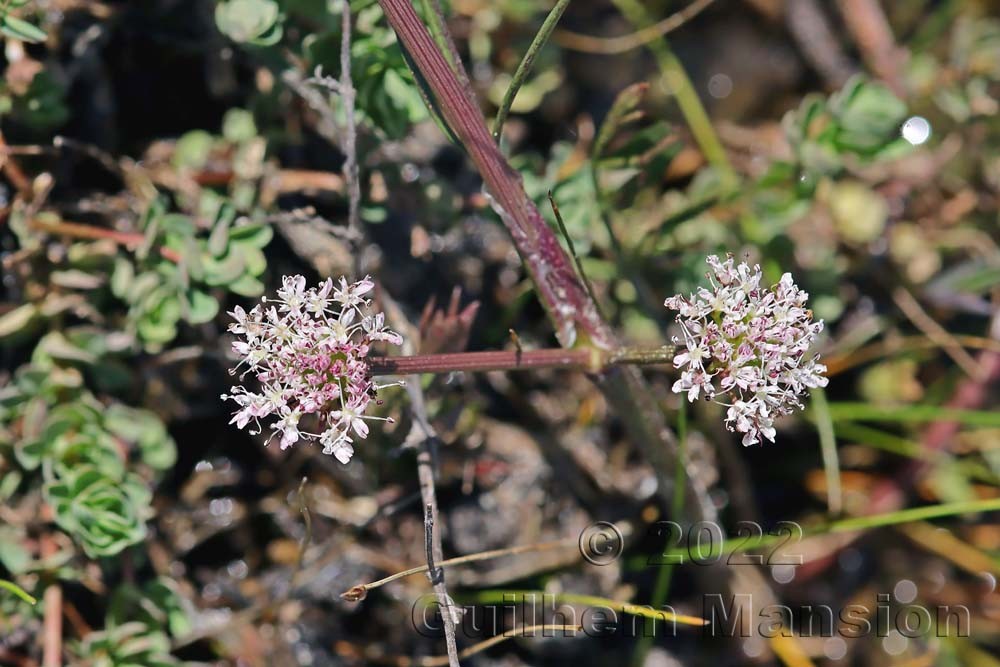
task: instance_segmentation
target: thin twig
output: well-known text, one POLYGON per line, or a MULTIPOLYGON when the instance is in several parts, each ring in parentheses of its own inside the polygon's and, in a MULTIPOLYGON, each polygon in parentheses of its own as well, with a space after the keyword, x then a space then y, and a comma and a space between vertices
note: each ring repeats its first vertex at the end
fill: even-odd
POLYGON ((434 529, 434 515, 431 505, 426 505, 424 509, 425 545, 428 578, 432 584, 437 584, 443 575, 443 569, 435 566, 433 543, 434 529))
MULTIPOLYGON (((340 95, 345 111, 345 126, 342 135, 342 149, 345 155, 343 170, 345 180, 347 184, 349 202, 348 229, 357 234, 360 229, 360 206, 361 196, 357 155, 357 127, 355 113, 356 92, 354 88, 351 72, 351 41, 352 21, 349 0, 342 0, 342 27, 340 61, 341 70, 339 83, 340 95)), ((362 253, 355 252, 356 262, 360 260, 362 253)), ((360 267, 356 267, 356 272, 360 273, 360 267)))
POLYGON ((493 128, 494 138, 499 142, 502 135, 503 126, 518 92, 531 70, 536 57, 549 38, 569 3, 569 0, 559 0, 547 16, 538 32, 533 39, 527 51, 520 62, 505 93, 504 97, 496 115, 493 128))
MULTIPOLYGON (((834 355, 824 358, 824 363, 827 367, 827 377, 837 375, 863 364, 893 355, 928 349, 938 349, 942 347, 941 341, 922 336, 910 336, 875 342, 850 352, 834 355)), ((1000 354, 1000 341, 982 337, 951 334, 951 340, 965 348, 989 351, 1000 354)))
POLYGON ((336 118, 326 97, 317 89, 308 84, 312 83, 322 85, 331 91, 339 93, 339 81, 335 91, 323 80, 318 71, 314 77, 304 80, 299 70, 292 66, 282 73, 282 81, 310 107, 319 117, 319 121, 316 126, 316 131, 329 142, 337 146, 340 142, 336 118))
POLYGON ((424 507, 427 544, 427 572, 435 593, 444 629, 449 667, 460 667, 456 638, 456 624, 452 612, 453 603, 447 591, 443 569, 435 569, 434 563, 443 561, 443 554, 440 530, 434 530, 438 515, 436 495, 433 449, 437 437, 427 417, 422 388, 418 383, 411 383, 406 386, 411 399, 411 407, 414 414, 414 427, 423 431, 417 456, 417 464, 420 492, 424 507))
MULTIPOLYGON (((508 630, 478 643, 465 649, 457 657, 463 659, 468 658, 510 639, 520 637, 534 637, 536 632, 542 632, 544 637, 549 632, 562 632, 564 636, 570 631, 577 637, 583 630, 582 626, 553 624, 537 624, 508 630)), ((449 664, 449 656, 428 656, 416 659, 406 655, 388 656, 380 654, 358 655, 370 663, 376 663, 390 665, 394 667, 443 667, 449 664)))
MULTIPOLYGON (((559 540, 486 551, 448 559, 436 563, 439 569, 451 566, 494 559, 507 556, 533 552, 539 552, 568 547, 574 547, 578 545, 578 537, 573 537, 559 540)), ((340 597, 349 601, 359 601, 364 599, 370 591, 402 578, 429 571, 429 565, 423 565, 394 573, 380 580, 355 586, 341 594, 340 597)))
POLYGON ((913 295, 904 287, 898 287, 892 294, 894 302, 913 324, 917 327, 930 339, 941 346, 944 350, 969 377, 978 381, 983 380, 983 372, 980 366, 976 361, 952 336, 948 331, 927 314, 913 295))
POLYGON ((550 189, 547 196, 552 210, 561 234, 565 240, 571 255, 577 268, 581 280, 584 284, 591 299, 597 305, 600 311, 600 305, 596 297, 593 287, 584 270, 582 261, 576 251, 575 246, 562 217, 560 210, 554 198, 553 192, 550 189))
POLYGON ((291 575, 286 598, 290 596, 295 587, 296 580, 303 568, 304 558, 312 538, 312 521, 305 494, 308 478, 304 476, 299 485, 297 494, 299 511, 303 518, 304 525, 305 529, 302 538, 299 543, 299 547, 295 567, 291 575))
POLYGON ((553 38, 556 43, 565 48, 581 52, 605 55, 617 55, 638 48, 663 37, 681 27, 707 8, 715 0, 695 0, 687 6, 657 23, 628 34, 614 37, 597 37, 560 29, 556 31, 553 38))

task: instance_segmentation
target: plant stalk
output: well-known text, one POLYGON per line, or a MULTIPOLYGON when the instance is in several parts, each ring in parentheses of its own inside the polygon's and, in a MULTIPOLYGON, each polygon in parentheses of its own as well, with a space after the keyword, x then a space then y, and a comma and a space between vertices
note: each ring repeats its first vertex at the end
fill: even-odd
POLYGON ((502 134, 503 127, 518 92, 531 70, 537 55, 548 40, 569 3, 569 0, 559 0, 547 16, 517 68, 507 89, 494 121, 493 132, 494 137, 499 144, 502 134))
MULTIPOLYGON (((410 58, 410 64, 432 92, 442 116, 455 136, 465 148, 482 178, 494 209, 508 230, 536 288, 538 297, 553 323, 558 340, 563 347, 594 347, 606 353, 622 348, 617 335, 603 317, 555 233, 548 225, 525 190, 521 176, 510 166, 494 141, 474 97, 464 88, 413 8, 411 0, 377 0, 387 19, 410 58)), ((630 438, 639 448, 656 472, 661 497, 669 498, 675 485, 674 468, 680 457, 676 440, 665 423, 662 407, 638 370, 630 365, 613 365, 593 377, 612 408, 620 416, 630 438)), ((688 473, 685 478, 685 522, 715 519, 716 511, 697 475, 688 473)))
POLYGON ((423 373, 474 372, 552 369, 559 368, 594 373, 599 373, 611 367, 621 365, 661 365, 671 363, 674 353, 672 345, 663 348, 643 350, 622 349, 608 356, 593 348, 487 351, 388 357, 370 357, 370 363, 373 375, 409 375, 423 373))

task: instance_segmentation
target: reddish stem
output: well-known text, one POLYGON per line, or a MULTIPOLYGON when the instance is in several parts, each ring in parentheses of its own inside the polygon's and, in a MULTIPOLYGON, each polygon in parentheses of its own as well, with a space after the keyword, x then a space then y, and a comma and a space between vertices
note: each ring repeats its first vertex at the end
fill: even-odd
POLYGON ((532 370, 551 368, 561 368, 596 373, 618 365, 661 365, 670 363, 674 353, 673 346, 650 350, 621 349, 612 354, 603 353, 593 348, 489 351, 435 354, 393 357, 370 357, 370 363, 373 375, 406 375, 422 373, 442 373, 460 371, 470 372, 532 370))
MULTIPOLYGON (((44 614, 43 623, 43 634, 42 638, 43 650, 42 667, 60 667, 62 663, 62 636, 63 632, 62 623, 62 591, 58 580, 54 580, 46 587, 43 597, 44 614)), ((51 535, 46 534, 41 537, 41 555, 45 558, 54 555, 58 550, 58 546, 51 535)))
POLYGON ((507 227, 537 287, 539 297, 554 322, 560 343, 565 347, 571 347, 577 339, 577 327, 597 346, 606 349, 615 348, 615 334, 600 315, 554 232, 545 222, 534 203, 525 192, 520 175, 509 165, 493 140, 475 100, 465 90, 413 8, 411 0, 378 0, 388 21, 437 100, 437 108, 457 138, 468 152, 493 199, 493 207, 507 227))
POLYGON ((422 373, 443 373, 457 371, 472 372, 498 370, 534 370, 548 368, 564 368, 588 371, 598 370, 601 365, 599 356, 592 350, 579 348, 570 350, 562 349, 550 349, 519 351, 492 351, 453 353, 392 357, 371 357, 371 366, 373 375, 408 375, 422 373))
MULTIPOLYGON (((143 234, 117 231, 83 224, 63 221, 55 222, 49 222, 35 219, 31 222, 31 226, 51 234, 80 239, 99 240, 107 239, 131 249, 142 244, 145 239, 143 234)), ((180 263, 181 255, 175 250, 159 246, 158 251, 161 257, 174 263, 180 263)))

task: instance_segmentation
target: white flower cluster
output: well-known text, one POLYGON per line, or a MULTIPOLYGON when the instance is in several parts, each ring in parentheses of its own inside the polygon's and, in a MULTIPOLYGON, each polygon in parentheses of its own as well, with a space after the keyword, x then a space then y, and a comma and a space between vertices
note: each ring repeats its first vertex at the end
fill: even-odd
POLYGON ((221 398, 234 401, 239 407, 232 420, 241 429, 252 421, 258 434, 261 430, 260 418, 276 417, 269 440, 280 432, 280 447, 285 449, 301 439, 319 441, 325 454, 331 454, 344 464, 353 456, 353 437, 365 438, 370 430, 364 420, 385 420, 363 414, 381 386, 374 384, 366 357, 373 342, 381 340, 399 346, 403 338, 386 328, 382 312, 370 312, 370 301, 364 296, 375 287, 370 277, 350 284, 342 277, 337 285, 329 278, 317 288, 306 289, 306 279, 301 276, 286 276, 275 300, 265 298, 248 313, 239 307, 230 313, 236 322, 229 325, 229 332, 242 337, 233 343, 233 351, 242 358, 235 370, 246 367, 240 378, 253 373, 259 385, 260 392, 252 392, 241 386, 235 386, 221 398), (300 420, 307 415, 314 415, 320 431, 315 433, 299 429, 300 420))
POLYGON ((701 396, 728 407, 726 425, 730 431, 742 433, 744 446, 760 443, 763 437, 774 442, 774 419, 802 408, 799 398, 809 388, 826 386, 825 366, 818 362, 818 356, 806 358, 806 353, 823 327, 823 321, 813 321, 812 312, 805 307, 809 295, 797 287, 787 272, 773 288, 761 287, 762 274, 759 266, 752 267, 742 262, 736 266, 731 255, 724 261, 713 255, 706 259, 713 271, 707 275, 712 289, 702 288, 688 297, 676 295, 664 301, 667 307, 678 312, 677 320, 683 332, 683 342, 675 337, 674 342, 685 347, 674 357, 674 365, 684 371, 673 387, 675 393, 686 393, 691 402, 701 396))

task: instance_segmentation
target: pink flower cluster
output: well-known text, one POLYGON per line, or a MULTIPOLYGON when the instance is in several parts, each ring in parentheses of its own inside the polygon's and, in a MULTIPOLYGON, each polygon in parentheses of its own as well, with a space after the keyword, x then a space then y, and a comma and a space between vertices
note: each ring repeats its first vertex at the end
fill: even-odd
POLYGON ((271 438, 280 433, 280 447, 284 449, 301 440, 319 441, 325 454, 331 454, 344 464, 353 456, 353 437, 365 438, 369 431, 366 420, 382 420, 386 418, 366 416, 365 411, 382 386, 374 384, 366 357, 373 342, 381 340, 399 346, 403 338, 385 327, 383 312, 370 312, 370 301, 364 296, 375 287, 370 277, 350 284, 342 277, 337 284, 330 278, 316 288, 306 289, 306 279, 301 276, 286 276, 275 300, 265 298, 248 313, 239 307, 230 313, 235 321, 229 327, 230 332, 240 337, 231 348, 241 359, 233 374, 241 367, 246 367, 240 378, 252 373, 259 384, 259 394, 237 385, 221 398, 234 401, 239 407, 230 421, 242 429, 253 421, 253 433, 261 433, 261 418, 274 417, 271 438), (308 423, 318 424, 318 433, 300 429, 300 421, 308 414, 316 417, 308 423))
POLYGON ((752 267, 742 262, 735 266, 732 255, 724 261, 713 255, 706 259, 713 271, 707 275, 712 289, 702 288, 688 297, 677 295, 667 299, 664 305, 678 312, 677 320, 683 332, 683 342, 675 337, 674 342, 685 346, 674 358, 674 365, 684 371, 673 387, 675 393, 685 393, 692 402, 701 395, 727 407, 726 427, 731 431, 742 433, 744 446, 760 443, 763 437, 774 442, 774 419, 802 408, 799 398, 809 388, 826 387, 825 366, 818 363, 818 356, 806 358, 806 353, 823 327, 823 321, 813 321, 812 312, 805 307, 809 295, 797 287, 789 273, 784 274, 777 285, 770 288, 760 286, 762 275, 759 265, 752 267))

